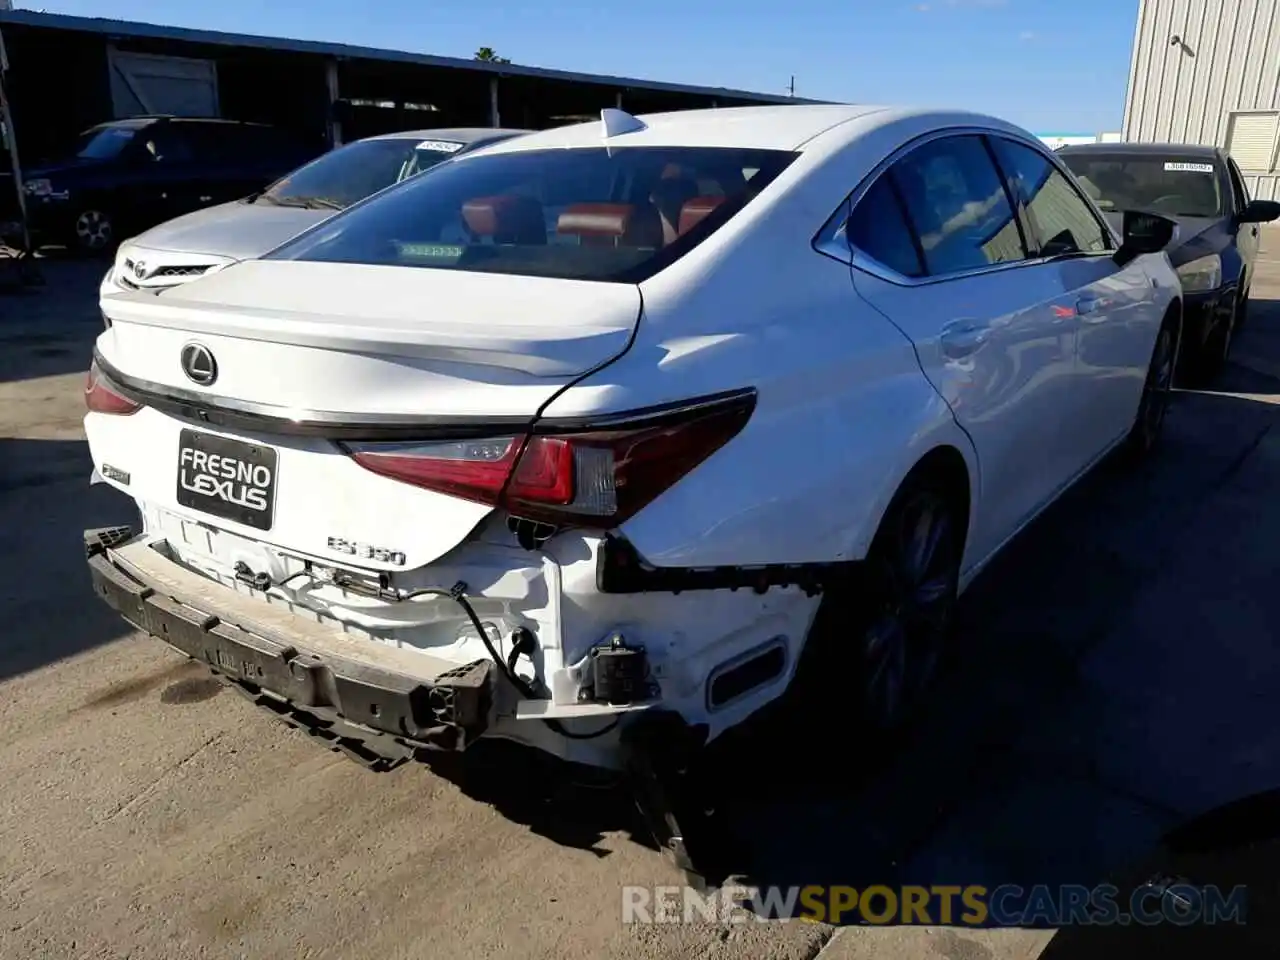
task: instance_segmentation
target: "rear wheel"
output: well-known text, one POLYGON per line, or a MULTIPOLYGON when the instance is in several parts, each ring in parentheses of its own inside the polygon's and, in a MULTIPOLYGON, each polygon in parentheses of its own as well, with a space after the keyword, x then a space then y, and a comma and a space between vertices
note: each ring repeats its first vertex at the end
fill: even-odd
POLYGON ((963 515, 943 484, 927 476, 909 480, 888 509, 865 559, 857 586, 825 593, 806 648, 806 677, 804 696, 817 698, 821 702, 807 701, 803 709, 816 707, 829 718, 854 719, 864 727, 888 734, 901 729, 913 715, 935 674, 950 636, 957 593, 964 534, 963 515), (848 717, 850 687, 853 694, 854 718, 848 717))

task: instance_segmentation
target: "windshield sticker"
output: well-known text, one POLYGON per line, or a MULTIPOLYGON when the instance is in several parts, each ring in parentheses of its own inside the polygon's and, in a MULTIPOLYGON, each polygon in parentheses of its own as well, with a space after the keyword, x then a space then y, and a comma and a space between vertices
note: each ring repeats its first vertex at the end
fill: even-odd
POLYGON ((460 245, 447 244, 402 242, 397 244, 401 259, 458 260, 465 252, 465 247, 460 245))
POLYGON ((416 150, 427 150, 439 152, 452 153, 456 152, 462 148, 463 144, 457 142, 437 140, 425 140, 417 144, 416 150))
POLYGON ((1163 169, 1167 172, 1192 172, 1212 174, 1216 171, 1212 164, 1183 162, 1166 162, 1163 169))

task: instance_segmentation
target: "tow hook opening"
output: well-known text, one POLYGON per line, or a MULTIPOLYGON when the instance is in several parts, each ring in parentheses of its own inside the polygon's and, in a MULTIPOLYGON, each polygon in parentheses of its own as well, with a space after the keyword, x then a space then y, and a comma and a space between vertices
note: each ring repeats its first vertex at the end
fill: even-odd
POLYGON ((658 685, 653 681, 646 651, 642 645, 628 643, 622 633, 614 633, 606 643, 590 650, 588 668, 584 673, 585 682, 579 693, 579 701, 619 706, 654 699, 659 695, 658 685))

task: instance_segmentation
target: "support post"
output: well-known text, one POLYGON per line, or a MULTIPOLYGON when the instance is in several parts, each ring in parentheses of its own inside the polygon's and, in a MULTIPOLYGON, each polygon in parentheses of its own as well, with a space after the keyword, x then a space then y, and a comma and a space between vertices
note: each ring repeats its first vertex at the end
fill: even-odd
POLYGON ((489 81, 489 102, 490 124, 491 128, 497 128, 501 126, 501 120, 499 106, 499 78, 496 76, 492 76, 489 81))
POLYGON ((6 90, 6 78, 10 66, 2 33, 0 35, 0 128, 3 132, 3 140, 9 154, 12 173, 12 182, 15 190, 21 230, 20 272, 24 282, 40 282, 40 272, 31 259, 34 252, 29 229, 25 195, 25 186, 21 168, 11 109, 6 90))
POLYGON ((326 86, 328 99, 327 122, 327 131, 330 147, 335 148, 343 144, 342 128, 341 123, 336 116, 336 107, 339 97, 338 64, 336 59, 330 58, 326 64, 326 86))

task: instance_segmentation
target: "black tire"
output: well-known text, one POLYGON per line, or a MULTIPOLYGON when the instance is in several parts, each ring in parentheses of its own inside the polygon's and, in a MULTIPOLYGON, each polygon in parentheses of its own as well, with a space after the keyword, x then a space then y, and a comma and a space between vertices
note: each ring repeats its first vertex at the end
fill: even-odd
POLYGON ((1170 401, 1178 349, 1178 326, 1171 316, 1165 319, 1155 343, 1135 421, 1124 444, 1125 451, 1131 460, 1141 460, 1151 455, 1159 446, 1170 401))
POLYGON ((1239 288, 1242 292, 1238 295, 1235 306, 1234 317, 1234 332, 1238 335, 1244 328, 1248 319, 1248 309, 1251 290, 1243 283, 1243 277, 1239 288))
POLYGON ((72 240, 76 251, 82 254, 94 256, 105 255, 113 249, 116 240, 114 219, 108 211, 95 207, 80 210, 72 224, 72 240))
POLYGON ((1237 306, 1233 311, 1231 316, 1217 324, 1203 344, 1197 379, 1206 386, 1221 374, 1228 362, 1231 349, 1238 326, 1239 315, 1237 306))
POLYGON ((824 714, 833 721, 832 706, 838 711, 840 721, 884 734, 899 732, 911 721, 940 664, 951 635, 965 532, 965 511, 943 482, 927 473, 908 478, 887 510, 864 561, 857 584, 844 589, 829 589, 824 595, 808 639, 800 675, 801 709, 806 715, 824 714))

